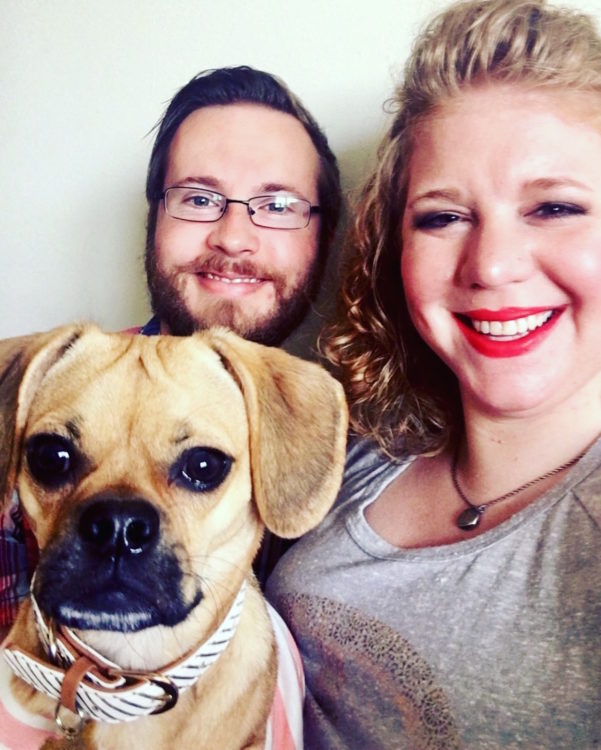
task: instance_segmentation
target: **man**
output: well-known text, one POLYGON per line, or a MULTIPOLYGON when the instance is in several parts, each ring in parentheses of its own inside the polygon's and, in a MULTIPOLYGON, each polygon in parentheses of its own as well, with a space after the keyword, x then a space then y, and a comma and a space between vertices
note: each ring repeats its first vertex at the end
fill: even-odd
POLYGON ((338 221, 341 200, 338 167, 325 137, 309 113, 284 84, 271 75, 248 67, 215 70, 195 77, 174 96, 161 122, 149 164, 146 192, 149 205, 146 252, 146 269, 152 307, 156 317, 153 329, 181 336, 211 325, 225 325, 249 339, 267 344, 279 344, 298 326, 317 293, 328 250, 338 221))
MULTIPOLYGON (((140 333, 183 335, 214 325, 223 325, 252 340, 271 345, 280 344, 300 323, 315 298, 342 204, 337 162, 321 130, 302 104, 281 81, 267 73, 245 66, 207 71, 196 76, 173 97, 159 125, 147 173, 146 195, 149 203, 145 262, 153 316, 140 333)), ((20 599, 27 594, 26 548, 19 508, 0 517, 0 632, 13 621, 20 599)), ((264 547, 256 567, 262 581, 281 550, 274 541, 264 547)))

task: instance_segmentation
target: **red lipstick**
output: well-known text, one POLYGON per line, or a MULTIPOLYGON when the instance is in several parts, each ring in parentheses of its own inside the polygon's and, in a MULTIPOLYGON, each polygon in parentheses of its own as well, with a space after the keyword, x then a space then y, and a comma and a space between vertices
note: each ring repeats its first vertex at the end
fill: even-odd
POLYGON ((549 311, 549 307, 539 308, 506 308, 495 311, 481 309, 455 315, 455 319, 460 331, 473 348, 482 355, 493 358, 515 357, 520 356, 530 351, 545 339, 560 318, 563 309, 553 309, 550 319, 535 329, 516 338, 507 339, 493 338, 489 335, 480 333, 475 330, 467 318, 491 322, 495 321, 504 322, 510 320, 515 320, 539 313, 549 311))

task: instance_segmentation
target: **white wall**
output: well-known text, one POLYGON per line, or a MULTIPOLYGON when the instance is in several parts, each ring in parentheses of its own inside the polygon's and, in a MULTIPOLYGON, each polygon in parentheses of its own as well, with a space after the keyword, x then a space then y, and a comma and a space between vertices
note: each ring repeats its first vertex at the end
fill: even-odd
MULTIPOLYGON (((0 0, 0 332, 0 338, 43 329, 76 319, 92 319, 111 330, 145 321, 148 312, 142 266, 145 209, 144 179, 153 136, 148 134, 176 90, 200 70, 224 65, 249 64, 279 74, 303 100, 325 130, 341 163, 345 188, 352 189, 367 171, 386 120, 381 107, 407 54, 415 31, 432 11, 444 5, 444 0, 286 0, 19 0, 0 0)), ((601 0, 572 3, 601 17, 601 0)))

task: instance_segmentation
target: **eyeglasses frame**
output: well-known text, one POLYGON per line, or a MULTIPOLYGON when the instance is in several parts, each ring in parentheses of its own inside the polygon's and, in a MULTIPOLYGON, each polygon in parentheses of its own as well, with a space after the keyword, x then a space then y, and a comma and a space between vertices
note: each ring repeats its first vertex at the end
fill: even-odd
POLYGON ((188 221, 194 223, 215 223, 223 218, 230 204, 241 204, 246 206, 248 215, 253 225, 262 228, 292 231, 305 228, 309 225, 312 216, 321 213, 321 207, 318 205, 312 205, 308 199, 294 197, 300 202, 308 204, 309 208, 306 222, 303 226, 295 227, 288 227, 266 226, 262 224, 258 224, 252 217, 257 213, 250 206, 250 201, 271 196, 277 197, 277 193, 272 194, 270 193, 250 197, 246 200, 238 199, 232 199, 216 191, 203 188, 198 188, 182 185, 173 185, 164 189, 160 196, 166 214, 172 218, 181 221, 188 221), (186 189, 202 191, 218 196, 225 200, 221 214, 216 219, 184 219, 170 214, 167 209, 167 192, 176 189, 186 189))

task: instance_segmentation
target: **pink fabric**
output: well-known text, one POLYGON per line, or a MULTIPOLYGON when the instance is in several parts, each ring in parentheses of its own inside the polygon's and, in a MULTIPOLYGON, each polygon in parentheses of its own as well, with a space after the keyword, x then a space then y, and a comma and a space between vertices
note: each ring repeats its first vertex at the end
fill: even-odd
POLYGON ((42 730, 33 728, 12 716, 4 706, 0 704, 0 750, 38 750, 41 746, 44 740, 55 734, 42 730))
POLYGON ((9 687, 9 683, 12 673, 2 655, 2 651, 0 646, 0 750, 38 750, 44 740, 51 736, 58 736, 55 732, 56 726, 52 718, 33 715, 28 712, 15 700, 9 687))
POLYGON ((302 714, 305 688, 304 675, 301 658, 292 636, 284 622, 275 610, 268 603, 268 610, 271 618, 278 649, 278 675, 275 696, 267 728, 266 750, 303 750, 303 735, 302 714))

